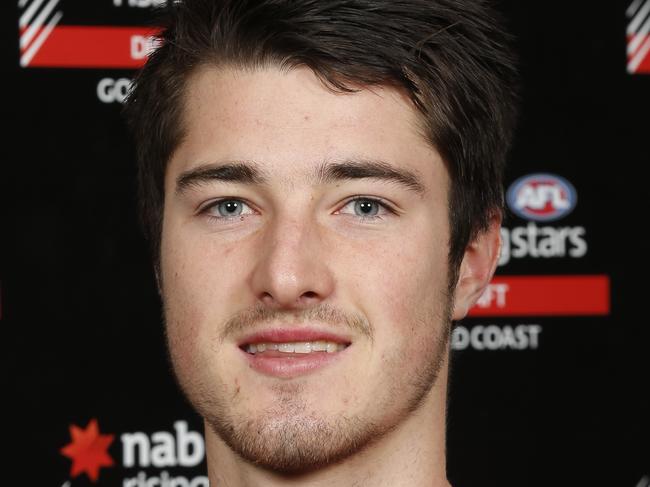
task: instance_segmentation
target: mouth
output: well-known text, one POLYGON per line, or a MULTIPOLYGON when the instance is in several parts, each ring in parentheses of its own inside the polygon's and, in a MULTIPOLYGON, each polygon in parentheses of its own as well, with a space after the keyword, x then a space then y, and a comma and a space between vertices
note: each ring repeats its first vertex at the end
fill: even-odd
POLYGON ((339 361, 348 354, 348 350, 353 343, 348 338, 314 330, 287 330, 275 329, 262 332, 245 338, 239 343, 239 347, 250 368, 264 375, 287 379, 318 371, 339 361))
POLYGON ((338 343, 330 341, 316 341, 312 342, 292 342, 278 343, 272 342, 250 343, 239 347, 249 354, 280 357, 287 356, 297 356, 316 353, 335 353, 346 349, 351 343, 338 343))

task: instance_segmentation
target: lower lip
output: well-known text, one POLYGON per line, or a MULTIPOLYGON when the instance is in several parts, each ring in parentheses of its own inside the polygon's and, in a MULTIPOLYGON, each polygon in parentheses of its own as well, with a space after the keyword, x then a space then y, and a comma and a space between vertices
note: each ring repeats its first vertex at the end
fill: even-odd
POLYGON ((272 377, 283 378, 291 378, 311 373, 324 368, 340 360, 350 347, 349 346, 343 350, 334 353, 320 352, 314 352, 302 355, 296 354, 285 357, 276 357, 266 356, 262 353, 258 354, 252 354, 240 349, 248 361, 249 366, 258 372, 272 377))

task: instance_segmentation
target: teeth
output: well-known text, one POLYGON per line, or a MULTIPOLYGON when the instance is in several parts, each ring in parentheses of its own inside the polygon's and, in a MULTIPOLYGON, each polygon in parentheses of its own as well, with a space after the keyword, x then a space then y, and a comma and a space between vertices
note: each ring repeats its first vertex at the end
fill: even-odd
POLYGON ((313 342, 301 342, 279 343, 266 343, 248 344, 245 350, 249 353, 255 354, 259 352, 263 352, 268 350, 279 351, 285 353, 293 353, 308 354, 314 352, 323 352, 332 353, 343 350, 347 347, 347 345, 324 341, 317 341, 313 342))
POLYGON ((310 342, 304 342, 302 343, 296 343, 294 346, 294 353, 299 353, 306 354, 311 352, 312 347, 310 342))

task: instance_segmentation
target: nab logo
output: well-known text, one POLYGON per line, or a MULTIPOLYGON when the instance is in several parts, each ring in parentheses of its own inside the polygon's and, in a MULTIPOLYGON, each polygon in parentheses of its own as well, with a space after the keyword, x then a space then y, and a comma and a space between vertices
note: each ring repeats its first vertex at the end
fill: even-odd
POLYGON ((507 203, 511 210, 523 219, 538 221, 550 221, 557 220, 567 215, 575 208, 577 201, 577 192, 569 181, 559 176, 547 173, 536 173, 519 178, 510 186, 507 192, 507 203))
POLYGON ((113 441, 115 435, 109 434, 100 434, 98 423, 96 419, 92 419, 84 429, 74 424, 70 425, 70 430, 71 442, 60 450, 61 454, 71 459, 72 463, 70 474, 72 478, 79 476, 81 473, 85 473, 93 483, 98 480, 100 468, 113 466, 114 462, 108 452, 109 447, 113 441))

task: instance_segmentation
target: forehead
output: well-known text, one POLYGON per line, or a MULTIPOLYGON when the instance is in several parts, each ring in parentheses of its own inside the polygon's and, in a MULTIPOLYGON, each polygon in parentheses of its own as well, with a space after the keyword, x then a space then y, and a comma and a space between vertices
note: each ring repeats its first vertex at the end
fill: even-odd
POLYGON ((189 77, 185 92, 182 116, 185 137, 172 158, 167 173, 172 177, 201 165, 223 160, 241 160, 254 161, 279 180, 296 182, 309 179, 322 164, 331 160, 380 160, 419 175, 427 187, 446 183, 447 174, 439 154, 422 135, 419 115, 405 94, 393 88, 384 86, 362 88, 356 93, 335 93, 327 89, 310 69, 301 67, 285 71, 274 67, 252 70, 244 70, 228 67, 202 66, 189 77))

